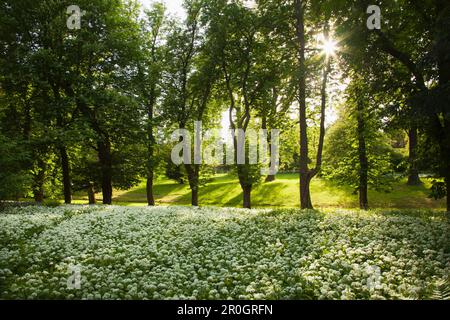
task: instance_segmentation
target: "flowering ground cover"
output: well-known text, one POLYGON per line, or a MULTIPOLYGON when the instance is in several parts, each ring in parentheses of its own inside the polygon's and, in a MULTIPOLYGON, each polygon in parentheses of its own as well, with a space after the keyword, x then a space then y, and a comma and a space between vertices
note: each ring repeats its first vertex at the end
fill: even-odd
POLYGON ((288 210, 250 210, 205 208, 195 209, 180 207, 148 208, 63 206, 58 208, 30 207, 8 209, 0 214, 0 299, 30 298, 35 299, 422 299, 435 298, 448 283, 450 271, 450 255, 449 226, 441 213, 420 211, 400 212, 368 212, 335 210, 323 212, 288 210), (80 288, 71 287, 68 282, 75 267, 80 272, 80 288))

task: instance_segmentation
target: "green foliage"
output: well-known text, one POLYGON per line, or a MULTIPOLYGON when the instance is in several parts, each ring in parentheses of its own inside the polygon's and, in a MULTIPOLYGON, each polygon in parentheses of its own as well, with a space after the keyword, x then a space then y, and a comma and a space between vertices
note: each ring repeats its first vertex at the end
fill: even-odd
POLYGON ((81 168, 91 168, 84 173, 78 170, 73 178, 76 189, 87 180, 96 182, 100 179, 91 162, 80 163, 83 157, 76 153, 97 151, 101 177, 109 175, 115 188, 129 188, 138 182, 143 160, 141 148, 139 144, 141 116, 136 97, 137 88, 134 84, 134 68, 140 58, 138 17, 139 13, 136 1, 111 0, 78 1, 77 5, 86 13, 82 18, 81 30, 69 30, 66 25, 68 1, 54 1, 40 0, 26 4, 15 1, 0 7, 0 16, 12 16, 7 20, 8 30, 0 34, 0 44, 5 54, 0 56, 2 102, 7 108, 7 118, 13 116, 14 121, 1 126, 10 134, 15 131, 22 134, 32 150, 30 154, 31 163, 28 167, 32 173, 33 183, 32 187, 34 195, 44 193, 47 198, 61 194, 62 184, 60 150, 64 149, 69 155, 69 161, 81 168), (20 41, 11 38, 11 34, 20 41))
POLYGON ((11 139, 4 136, 0 133, 0 201, 12 198, 14 199, 23 196, 29 186, 31 178, 26 169, 26 165, 29 161, 30 154, 27 150, 27 147, 24 141, 11 139))
MULTIPOLYGON (((358 138, 355 117, 347 111, 343 113, 339 119, 329 130, 325 144, 324 159, 324 165, 322 173, 323 177, 332 181, 346 184, 357 190, 359 183, 360 166, 358 150, 358 138)), ((377 190, 389 191, 394 178, 394 171, 395 167, 391 160, 392 156, 395 152, 389 144, 388 138, 383 132, 379 130, 374 120, 366 119, 368 120, 365 132, 366 144, 369 164, 368 177, 368 185, 377 190)))
POLYGON ((300 148, 298 142, 299 133, 299 129, 296 121, 292 120, 285 122, 283 126, 283 130, 280 137, 280 172, 294 172, 298 171, 300 148))
POLYGON ((443 199, 446 197, 447 193, 446 184, 445 182, 433 180, 432 182, 432 186, 430 190, 431 192, 429 197, 436 200, 443 199))
POLYGON ((172 159, 167 159, 166 164, 166 168, 165 173, 166 177, 170 179, 175 181, 180 184, 184 184, 185 182, 185 171, 183 166, 181 165, 176 165, 170 160, 172 159))
MULTIPOLYGON (((419 134, 418 159, 409 163, 417 163, 418 169, 443 177, 448 174, 449 118, 448 51, 448 4, 441 1, 405 1, 383 2, 383 21, 395 21, 399 23, 384 23, 382 33, 368 31, 366 25, 366 3, 359 1, 320 0, 304 2, 306 55, 305 70, 299 67, 299 46, 296 35, 295 1, 258 0, 255 8, 246 7, 242 1, 213 0, 187 0, 183 3, 187 13, 185 21, 169 18, 163 3, 155 2, 143 15, 136 0, 80 0, 76 3, 84 12, 81 30, 70 30, 66 27, 68 0, 9 0, 0 6, 0 73, 1 185, 0 198, 14 198, 23 194, 59 199, 63 183, 63 172, 67 171, 74 190, 83 190, 92 184, 97 192, 108 186, 124 190, 139 184, 141 178, 164 172, 178 180, 185 174, 168 164, 167 150, 172 145, 164 138, 157 147, 159 135, 155 126, 163 127, 163 132, 182 127, 192 131, 194 121, 203 120, 204 130, 218 124, 224 111, 229 109, 234 129, 282 128, 281 170, 296 171, 300 160, 298 122, 294 117, 299 90, 304 89, 307 97, 308 145, 311 155, 317 150, 321 80, 325 60, 316 36, 325 31, 324 22, 329 22, 339 47, 333 59, 329 79, 327 104, 340 98, 341 85, 358 74, 366 85, 364 92, 354 92, 353 101, 374 99, 365 114, 367 149, 369 160, 369 184, 376 189, 387 190, 394 171, 403 175, 407 166, 404 156, 390 147, 384 131, 406 130, 417 125, 419 134), (304 73, 307 87, 299 88, 299 76, 304 73), (62 162, 63 154, 68 154, 68 169, 62 162)), ((337 124, 330 129, 322 174, 329 179, 355 186, 359 172, 355 105, 350 105, 337 124)), ((252 186, 260 181, 259 166, 240 165, 233 168, 242 185, 252 186)), ((193 182, 208 181, 212 168, 198 167, 193 182)), ((446 191, 442 183, 436 183, 432 190, 434 199, 442 197, 446 191)), ((401 134, 397 133, 393 139, 403 145, 401 134)))
POLYGON ((46 207, 51 208, 56 208, 62 205, 61 204, 58 200, 47 200, 42 204, 46 207))

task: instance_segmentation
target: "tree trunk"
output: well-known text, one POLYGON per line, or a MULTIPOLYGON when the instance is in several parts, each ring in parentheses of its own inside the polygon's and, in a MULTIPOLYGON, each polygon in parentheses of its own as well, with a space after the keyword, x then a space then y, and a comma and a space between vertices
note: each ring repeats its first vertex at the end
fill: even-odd
POLYGON ((300 193, 301 209, 313 209, 311 202, 310 191, 310 181, 308 164, 309 158, 308 138, 307 127, 308 129, 307 120, 306 89, 306 57, 305 59, 306 44, 304 20, 304 4, 302 0, 295 0, 296 26, 296 33, 298 45, 299 78, 298 81, 299 94, 298 98, 299 106, 300 143, 300 161, 299 165, 300 177, 300 193))
POLYGON ((70 172, 70 167, 69 160, 67 152, 67 150, 64 146, 59 148, 60 153, 62 170, 63 176, 63 184, 65 204, 71 204, 72 200, 72 190, 70 172))
POLYGON ((45 196, 44 191, 44 186, 46 169, 46 165, 44 161, 40 160, 38 160, 38 166, 39 166, 37 175, 34 176, 33 187, 33 193, 35 202, 39 203, 43 203, 44 201, 45 196))
POLYGON ((112 204, 112 167, 111 150, 111 146, 109 140, 105 139, 106 140, 98 142, 98 149, 99 159, 101 167, 102 179, 102 184, 103 204, 110 205, 112 204))
POLYGON ((155 200, 153 190, 153 185, 154 175, 153 170, 149 170, 148 174, 146 187, 147 197, 148 206, 155 206, 155 200))
POLYGON ((252 185, 248 185, 248 177, 245 177, 244 174, 240 168, 242 166, 238 166, 238 174, 241 187, 243 191, 243 208, 247 209, 251 209, 251 199, 252 185))
MULTIPOLYGON (((271 138, 269 134, 267 136, 267 143, 270 160, 270 165, 272 165, 271 160, 272 162, 272 149, 271 138)), ((265 115, 263 115, 262 120, 262 127, 260 127, 264 130, 267 130, 267 116, 265 115)), ((276 180, 276 176, 274 175, 268 175, 265 180, 266 183, 272 182, 276 180)))
POLYGON ((358 148, 360 169, 359 176, 359 191, 360 209, 364 210, 368 210, 368 169, 369 169, 367 153, 365 134, 365 130, 364 107, 361 101, 357 101, 358 109, 358 148))
POLYGON ((311 177, 310 176, 308 172, 306 175, 302 174, 300 176, 300 186, 301 204, 301 208, 304 209, 313 209, 310 190, 311 177))
MULTIPOLYGON (((331 72, 331 57, 327 56, 325 62, 325 67, 323 73, 322 85, 321 90, 321 114, 319 139, 315 169, 313 171, 311 178, 312 178, 320 172, 322 168, 324 143, 326 131, 326 119, 327 97, 328 99, 327 92, 327 87, 329 75, 331 72)), ((324 36, 328 41, 329 35, 329 27, 327 23, 324 29, 324 36)))
POLYGON ((450 165, 448 165, 447 172, 446 182, 447 200, 447 212, 449 219, 450 217, 450 165))
POLYGON ((409 168, 408 185, 413 186, 417 186, 422 184, 422 183, 419 176, 419 171, 417 167, 417 155, 418 135, 418 131, 416 127, 410 129, 408 134, 409 136, 409 168))
POLYGON ((155 94, 156 89, 153 85, 150 92, 150 96, 147 110, 148 120, 148 129, 147 127, 148 135, 148 166, 147 183, 146 188, 148 206, 155 206, 155 202, 153 188, 154 182, 153 184, 154 176, 154 153, 155 139, 153 129, 154 114, 155 94))
MULTIPOLYGON (((61 163, 63 178, 63 189, 65 204, 71 204, 72 200, 72 186, 71 179, 70 166, 69 159, 66 146, 65 146, 63 141, 59 141, 57 142, 60 155, 61 163)), ((59 106, 61 102, 60 88, 56 85, 52 85, 55 101, 56 99, 56 105, 59 106)), ((57 127, 64 130, 64 120, 62 114, 58 112, 57 119, 57 127)))
POLYGON ((44 201, 44 197, 43 182, 39 182, 39 184, 35 186, 34 191, 33 189, 34 199, 37 204, 38 203, 43 203, 44 201))
POLYGON ((441 147, 440 147, 442 155, 441 154, 442 160, 442 172, 445 179, 446 189, 446 199, 447 215, 450 223, 450 119, 444 121, 444 128, 446 136, 442 138, 443 142, 441 142, 441 147))
POLYGON ((369 209, 368 202, 368 193, 367 178, 368 177, 363 174, 361 174, 360 178, 359 193, 359 197, 360 209, 363 210, 367 210, 369 209))
POLYGON ((40 186, 34 190, 34 198, 35 202, 40 204, 44 202, 44 192, 42 186, 40 186))
POLYGON ((88 187, 88 189, 89 205, 94 205, 96 204, 96 200, 94 186, 91 182, 88 187))
POLYGON ((191 165, 187 164, 185 166, 187 173, 190 187, 191 191, 191 205, 195 207, 199 207, 199 172, 200 170, 199 165, 191 165))
POLYGON ((252 186, 242 186, 243 192, 243 208, 247 209, 251 209, 251 196, 252 186))
MULTIPOLYGON (((438 10, 441 14, 437 23, 438 27, 438 41, 441 48, 438 53, 439 85, 443 90, 444 94, 449 95, 450 79, 450 58, 448 53, 450 48, 450 32, 448 26, 448 21, 450 21, 450 3, 445 0, 436 1, 438 10)), ((441 147, 444 176, 446 181, 447 201, 447 209, 449 219, 450 217, 450 105, 447 100, 443 108, 443 124, 441 140, 441 147)))
POLYGON ((192 190, 191 204, 193 207, 197 207, 199 206, 199 202, 198 198, 199 194, 198 185, 197 187, 193 187, 192 190))
POLYGON ((239 137, 235 136, 234 141, 234 147, 235 153, 234 151, 235 162, 237 165, 237 170, 239 182, 241 187, 243 191, 243 208, 247 209, 251 209, 251 198, 252 184, 248 184, 250 179, 248 170, 245 169, 247 165, 241 164, 237 164, 238 162, 238 157, 237 159, 238 151, 238 138, 239 137))

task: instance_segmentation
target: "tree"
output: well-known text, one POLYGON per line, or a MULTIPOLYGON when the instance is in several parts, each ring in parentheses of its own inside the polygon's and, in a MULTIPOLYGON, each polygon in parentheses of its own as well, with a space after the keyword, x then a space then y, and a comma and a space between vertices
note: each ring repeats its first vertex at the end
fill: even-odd
MULTIPOLYGON (((36 163, 45 163, 45 161, 39 158, 44 152, 37 146, 42 146, 43 138, 37 131, 32 134, 35 122, 33 118, 33 110, 42 100, 42 96, 34 84, 35 80, 30 61, 30 52, 34 42, 33 32, 34 28, 33 21, 29 16, 35 7, 31 1, 13 1, 0 5, 0 16, 2 23, 2 31, 0 35, 1 54, 0 59, 0 71, 2 107, 2 126, 2 133, 13 141, 18 141, 17 137, 22 136, 22 143, 27 144, 33 152, 29 153, 28 169, 34 168, 36 163)), ((34 171, 40 174, 30 176, 37 192, 35 196, 38 201, 42 201, 43 195, 43 178, 45 176, 44 167, 34 171)))
POLYGON ((325 150, 325 164, 322 175, 329 180, 351 186, 359 195, 360 208, 366 211, 369 207, 368 193, 369 187, 379 191, 386 191, 390 190, 394 169, 391 160, 393 151, 387 142, 387 137, 381 130, 380 112, 377 101, 375 96, 371 96, 364 79, 355 75, 347 90, 347 98, 344 104, 338 121, 330 128, 325 150))
POLYGON ((24 195, 30 182, 30 177, 27 171, 26 165, 29 160, 29 153, 26 148, 26 142, 19 140, 15 140, 5 137, 0 132, 0 201, 13 198, 16 199, 24 195))
POLYGON ((257 164, 250 164, 248 143, 242 142, 243 137, 249 138, 249 130, 252 124, 252 118, 258 110, 258 104, 271 80, 270 68, 267 68, 267 64, 268 43, 263 41, 263 38, 259 36, 263 20, 258 9, 247 8, 239 0, 228 3, 224 1, 217 1, 209 9, 210 23, 209 36, 214 40, 215 56, 219 57, 222 76, 221 86, 224 90, 223 100, 229 105, 228 109, 230 121, 230 127, 234 132, 233 136, 234 158, 240 185, 243 191, 243 208, 251 208, 251 193, 254 184, 258 183, 261 177, 260 168, 257 164), (237 158, 240 153, 245 154, 244 159, 237 158))
MULTIPOLYGON (((211 118, 209 104, 213 89, 218 76, 216 56, 212 55, 200 26, 201 22, 202 1, 190 0, 184 2, 187 10, 187 18, 182 26, 176 25, 168 38, 167 44, 168 48, 168 64, 165 76, 165 88, 164 114, 171 124, 176 124, 179 130, 194 129, 194 122, 201 122, 204 128, 208 126, 208 122, 211 118)), ((191 191, 191 205, 196 206, 200 205, 198 200, 200 183, 201 159, 196 159, 191 163, 184 162, 184 165, 191 191)))
MULTIPOLYGON (((308 36, 306 28, 306 13, 308 6, 308 1, 302 0, 294 0, 295 18, 295 23, 297 47, 298 87, 299 120, 300 128, 300 161, 299 165, 300 175, 300 196, 302 209, 313 209, 310 191, 310 184, 312 179, 320 172, 322 165, 322 156, 325 133, 326 92, 326 87, 330 70, 329 57, 326 58, 323 77, 323 81, 321 95, 322 97, 320 123, 320 133, 317 151, 316 163, 313 169, 309 169, 309 153, 307 105, 307 77, 308 71, 306 55, 307 50, 308 36)), ((328 34, 324 33, 326 40, 328 34)))
MULTIPOLYGON (((367 40, 364 44, 360 43, 360 49, 365 48, 365 52, 371 56, 374 52, 378 53, 377 59, 383 58, 390 62, 385 65, 394 74, 400 70, 408 72, 410 85, 415 89, 408 97, 414 115, 421 122, 419 127, 435 140, 439 146, 440 170, 439 174, 444 177, 447 185, 447 209, 450 211, 450 148, 449 90, 450 74, 449 42, 450 34, 450 4, 444 0, 383 2, 383 19, 382 28, 368 31, 366 24, 367 17, 365 13, 368 6, 368 1, 355 1, 356 9, 339 5, 337 1, 332 1, 336 8, 335 12, 340 21, 342 34, 352 31, 353 36, 359 34, 364 34, 367 40), (397 23, 388 23, 388 21, 397 21, 397 23)), ((415 128, 412 126, 411 139, 414 145, 415 128)))
POLYGON ((82 18, 82 26, 80 30, 69 30, 66 25, 67 17, 67 9, 71 3, 64 1, 42 1, 22 2, 11 1, 0 8, 2 17, 10 16, 5 33, 1 33, 1 43, 5 53, 2 57, 1 65, 5 75, 2 80, 2 85, 10 97, 19 98, 24 102, 13 107, 24 106, 20 125, 25 135, 34 145, 33 187, 37 201, 42 201, 44 196, 43 188, 46 178, 46 171, 52 167, 54 153, 59 153, 66 204, 71 202, 70 146, 81 141, 97 149, 101 166, 104 203, 110 204, 112 199, 113 164, 121 162, 112 158, 112 151, 121 149, 122 145, 130 147, 136 139, 139 116, 135 102, 129 67, 137 57, 139 28, 135 22, 139 10, 135 1, 79 1, 78 6, 87 13, 82 18))
MULTIPOLYGON (((114 165, 128 161, 119 153, 125 146, 136 145, 139 135, 140 113, 135 99, 136 91, 132 79, 133 74, 129 68, 139 56, 139 27, 137 23, 138 7, 135 1, 124 2, 119 0, 111 1, 98 0, 94 2, 84 1, 78 4, 87 13, 83 16, 85 27, 75 31, 67 41, 66 50, 66 67, 69 72, 63 82, 64 93, 74 102, 81 117, 89 124, 91 136, 86 136, 86 142, 97 151, 102 179, 101 186, 104 204, 112 204, 113 177, 123 175, 114 173, 114 165)), ((122 169, 130 169, 137 175, 139 170, 130 166, 123 166, 122 169)))
POLYGON ((143 50, 142 51, 144 56, 138 67, 137 85, 141 87, 141 91, 142 103, 145 110, 147 123, 146 124, 146 130, 147 160, 146 173, 147 181, 146 185, 147 191, 147 201, 149 206, 155 206, 155 200, 153 190, 156 163, 155 146, 156 148, 155 129, 155 125, 158 119, 155 116, 155 110, 162 95, 162 76, 164 72, 164 65, 167 61, 165 60, 166 48, 164 44, 169 23, 165 14, 165 9, 164 4, 156 2, 151 9, 145 12, 145 19, 142 23, 143 50))
MULTIPOLYGON (((278 13, 274 13, 273 3, 269 2, 260 2, 258 7, 261 17, 261 26, 260 34, 263 38, 263 42, 272 44, 265 48, 265 53, 264 66, 272 76, 267 79, 262 94, 256 102, 257 106, 257 115, 261 120, 261 130, 268 130, 267 141, 268 149, 271 157, 272 144, 271 130, 282 128, 286 129, 286 125, 290 120, 290 114, 291 108, 296 96, 296 89, 295 78, 292 73, 292 60, 291 62, 292 50, 290 47, 285 45, 285 41, 284 37, 278 35, 274 36, 274 32, 279 26, 278 13)), ((269 174, 266 178, 265 182, 272 182, 276 180, 276 176, 269 174)), ((287 134, 285 130, 282 134, 287 134)))

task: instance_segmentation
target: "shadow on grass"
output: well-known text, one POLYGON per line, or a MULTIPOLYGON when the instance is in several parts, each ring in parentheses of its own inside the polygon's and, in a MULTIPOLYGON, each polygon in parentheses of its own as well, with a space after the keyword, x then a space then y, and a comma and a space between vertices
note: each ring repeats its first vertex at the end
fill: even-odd
MULTIPOLYGON (((188 192, 188 186, 174 183, 165 183, 161 184, 155 185, 154 190, 154 194, 156 201, 165 202, 161 200, 168 198, 188 192)), ((146 186, 142 186, 138 188, 130 191, 129 191, 117 196, 112 199, 116 202, 141 202, 145 203, 147 201, 146 196, 146 186)))
MULTIPOLYGON (((415 208, 441 209, 445 207, 445 200, 435 201, 428 198, 430 181, 425 181, 424 185, 415 187, 408 186, 405 181, 398 181, 393 186, 393 190, 389 193, 369 190, 369 204, 371 209, 382 208, 410 209, 415 208)), ((297 208, 299 204, 299 180, 297 174, 279 174, 275 182, 256 184, 252 192, 252 206, 256 208, 297 208)), ((199 195, 199 201, 202 206, 233 207, 242 207, 243 192, 235 175, 219 175, 210 183, 200 188, 199 195)), ((351 187, 320 179, 313 179, 311 186, 312 200, 315 207, 320 208, 338 208, 349 209, 358 207, 358 196, 351 187)), ((167 180, 160 180, 155 183, 155 197, 158 205, 191 205, 191 192, 188 185, 180 185, 167 180)), ((146 201, 146 192, 145 181, 139 186, 132 190, 116 194, 113 201, 117 204, 122 203, 133 205, 144 205, 146 201)))

